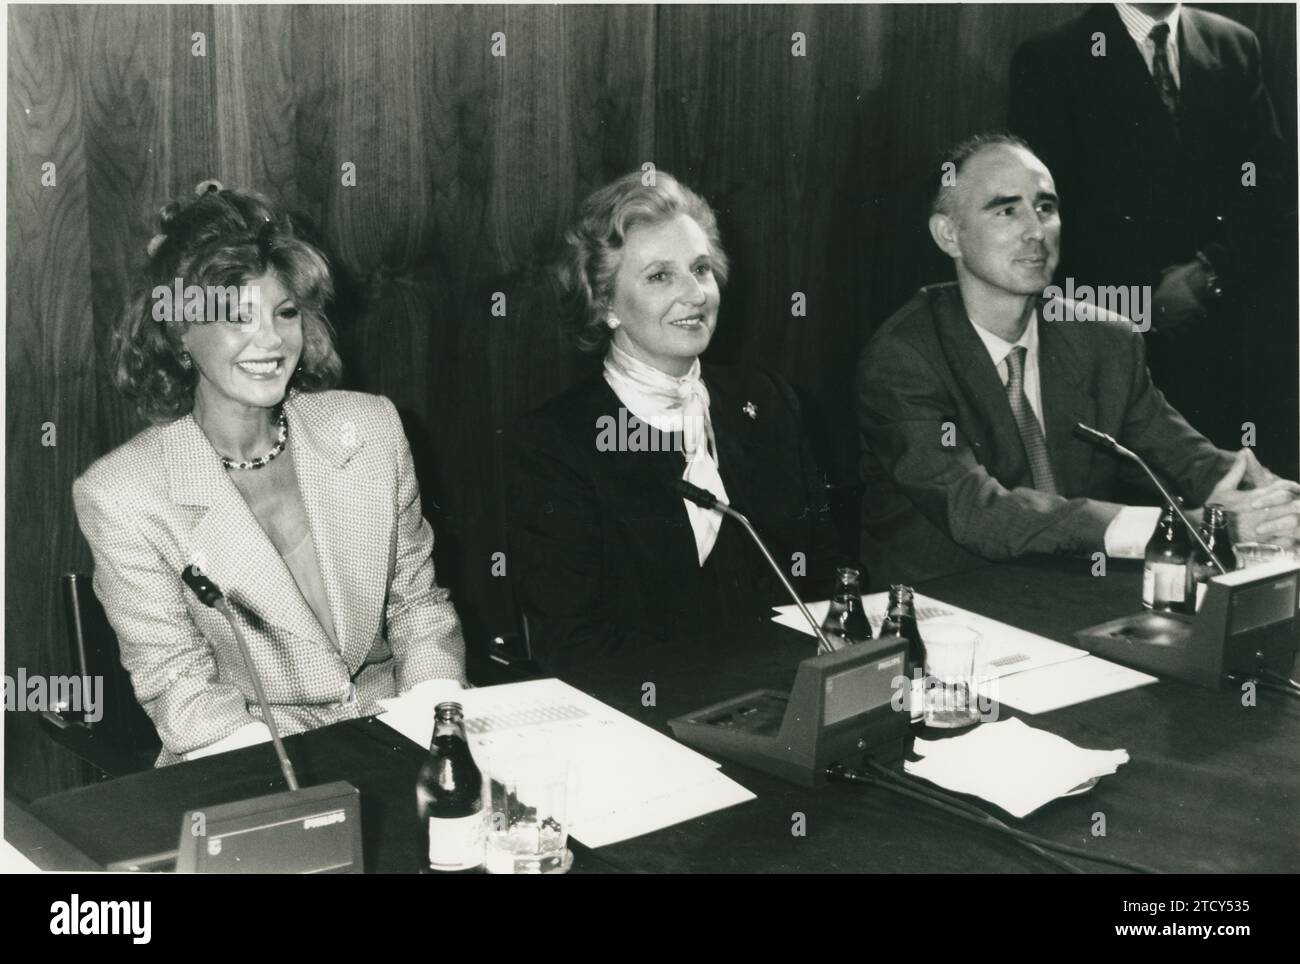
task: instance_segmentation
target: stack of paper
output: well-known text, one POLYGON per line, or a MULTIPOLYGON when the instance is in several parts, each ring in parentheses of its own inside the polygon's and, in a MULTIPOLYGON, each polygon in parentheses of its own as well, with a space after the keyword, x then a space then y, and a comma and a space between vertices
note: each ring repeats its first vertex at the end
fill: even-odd
MULTIPOLYGON (((532 766, 570 768, 570 834, 588 846, 597 847, 637 836, 755 798, 753 794, 718 771, 718 764, 557 679, 464 690, 455 697, 464 706, 466 729, 476 761, 489 773, 495 762, 527 758, 532 766)), ((409 699, 409 694, 383 703, 387 711, 378 719, 425 747, 432 737, 433 707, 426 699, 409 699)))
POLYGON ((939 741, 914 740, 914 750, 923 760, 905 763, 905 771, 953 791, 981 797, 1020 819, 1047 803, 1101 776, 1112 774, 1130 758, 1125 750, 1100 751, 1083 749, 1062 738, 1014 719, 980 726, 963 735, 939 741))
POLYGON ((1157 682, 1157 677, 1093 656, 1079 659, 996 680, 994 685, 981 690, 992 699, 1029 714, 1038 714, 1157 682))

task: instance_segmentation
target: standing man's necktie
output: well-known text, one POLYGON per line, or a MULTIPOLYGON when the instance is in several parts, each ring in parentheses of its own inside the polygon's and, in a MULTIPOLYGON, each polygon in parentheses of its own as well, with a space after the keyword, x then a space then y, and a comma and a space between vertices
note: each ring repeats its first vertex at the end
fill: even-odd
POLYGON ((1169 61, 1167 42, 1170 34, 1170 26, 1164 22, 1158 22, 1151 30, 1149 35, 1154 44, 1153 74, 1160 98, 1167 112, 1174 117, 1177 113, 1179 98, 1179 91, 1174 79, 1169 61))
POLYGON ((1009 379, 1006 388, 1008 399, 1028 460, 1035 489, 1052 494, 1058 494, 1042 429, 1030 405, 1024 390, 1023 378, 1024 360, 1027 350, 1025 346, 1015 346, 1007 357, 1009 379))

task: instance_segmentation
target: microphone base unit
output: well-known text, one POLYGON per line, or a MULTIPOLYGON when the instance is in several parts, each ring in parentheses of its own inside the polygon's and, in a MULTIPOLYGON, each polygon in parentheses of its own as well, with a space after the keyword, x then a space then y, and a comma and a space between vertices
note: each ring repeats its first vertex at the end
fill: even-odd
POLYGON ((190 811, 183 816, 175 870, 180 873, 363 873, 360 798, 358 789, 343 780, 190 811))
POLYGON ((1220 688, 1226 675, 1253 677, 1268 672, 1289 676, 1300 644, 1300 619, 1296 618, 1300 597, 1300 564, 1288 561, 1219 575, 1210 579, 1200 608, 1194 616, 1146 611, 1081 630, 1074 636, 1080 647, 1094 654, 1163 677, 1213 689, 1220 688))
POLYGON ((826 769, 837 762, 856 767, 868 755, 884 763, 902 758, 910 728, 910 715, 900 687, 908 687, 905 659, 906 641, 896 636, 856 643, 836 652, 805 658, 799 665, 790 693, 758 689, 668 721, 676 739, 707 755, 734 761, 811 789, 826 784, 826 769))

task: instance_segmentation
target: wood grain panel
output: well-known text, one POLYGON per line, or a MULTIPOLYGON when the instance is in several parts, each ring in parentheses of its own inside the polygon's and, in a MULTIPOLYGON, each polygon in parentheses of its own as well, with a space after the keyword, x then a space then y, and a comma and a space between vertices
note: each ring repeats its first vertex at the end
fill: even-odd
MULTIPOLYGON (((21 666, 30 674, 66 674, 74 671, 58 601, 58 578, 64 570, 87 567, 88 555, 75 529, 70 497, 71 482, 98 449, 97 427, 84 416, 94 408, 97 366, 93 353, 87 223, 86 169, 82 138, 82 102, 76 67, 74 25, 65 7, 23 7, 10 10, 9 27, 6 338, 6 530, 5 673, 14 677, 21 666), (43 164, 54 163, 54 186, 42 185, 43 164), (55 446, 41 444, 47 423, 53 425, 55 446)), ((24 796, 77 785, 84 778, 78 766, 42 734, 34 713, 5 714, 6 789, 24 796)))
POLYGON ((297 182, 295 175, 295 107, 292 75, 291 14, 289 8, 278 6, 219 5, 213 7, 214 42, 209 53, 214 65, 216 116, 219 120, 215 175, 228 186, 253 188, 292 207, 297 204, 297 182))
POLYGON ((413 24, 420 8, 401 6, 344 5, 324 8, 294 8, 293 33, 295 63, 316 59, 321 62, 309 72, 314 86, 296 124, 301 146, 311 145, 310 167, 303 173, 313 184, 320 223, 335 246, 335 254, 347 271, 362 277, 381 269, 394 273, 411 267, 428 245, 430 213, 422 138, 418 128, 420 90, 416 86, 416 65, 427 53, 417 45, 413 24), (355 187, 344 184, 343 164, 355 165, 355 187))
MULTIPOLYGON (((431 22, 438 37, 455 37, 434 47, 435 71, 452 71, 488 96, 458 104, 454 116, 459 133, 488 141, 480 158, 491 178, 487 181, 461 176, 464 147, 436 153, 431 167, 463 200, 460 237, 481 238, 478 259, 455 258, 461 280, 434 304, 432 324, 436 332, 429 422, 436 451, 445 536, 456 541, 461 573, 457 588, 469 626, 493 634, 513 630, 514 612, 507 581, 491 576, 492 554, 506 551, 502 434, 518 415, 570 384, 584 368, 560 323, 543 268, 579 200, 592 188, 631 168, 648 152, 652 133, 653 9, 619 9, 599 18, 572 8, 488 8, 460 17, 458 33, 431 22), (498 31, 506 36, 506 57, 491 57, 490 38, 498 31), (505 317, 492 315, 495 295, 504 297, 505 317)), ((426 127, 434 144, 445 145, 444 122, 431 112, 426 127)))
MULTIPOLYGON (((144 246, 155 230, 159 206, 187 191, 217 170, 216 117, 212 94, 212 61, 215 39, 210 9, 193 5, 161 8, 86 6, 76 8, 79 54, 84 101, 91 278, 97 357, 106 361, 109 334, 128 294, 130 279, 145 258, 144 246), (195 33, 206 36, 206 56, 193 55, 195 33)), ((128 439, 142 424, 109 386, 105 369, 96 413, 104 452, 128 439)))

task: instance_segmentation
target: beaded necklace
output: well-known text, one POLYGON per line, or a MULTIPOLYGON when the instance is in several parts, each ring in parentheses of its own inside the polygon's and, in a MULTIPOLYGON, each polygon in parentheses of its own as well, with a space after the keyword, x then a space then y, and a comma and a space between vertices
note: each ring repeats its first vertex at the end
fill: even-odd
POLYGON ((287 416, 282 405, 278 417, 278 439, 275 445, 264 455, 251 460, 237 461, 223 455, 219 456, 223 465, 227 469, 253 470, 262 468, 268 464, 284 451, 287 439, 287 416))

